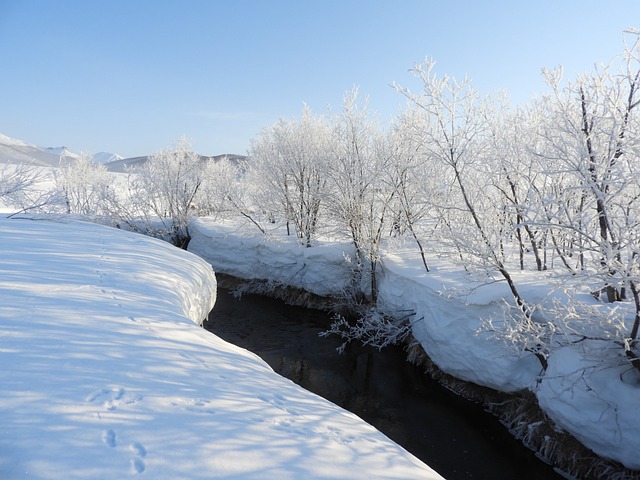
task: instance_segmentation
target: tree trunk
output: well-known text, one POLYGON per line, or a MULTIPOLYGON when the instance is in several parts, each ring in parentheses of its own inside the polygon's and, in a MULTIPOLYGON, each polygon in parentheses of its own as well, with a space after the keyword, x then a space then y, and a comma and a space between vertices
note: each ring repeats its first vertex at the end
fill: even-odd
POLYGON ((625 353, 634 367, 640 372, 640 359, 634 350, 634 348, 637 343, 637 338, 640 327, 640 292, 635 282, 630 280, 629 285, 633 295, 636 311, 633 325, 628 340, 625 353))

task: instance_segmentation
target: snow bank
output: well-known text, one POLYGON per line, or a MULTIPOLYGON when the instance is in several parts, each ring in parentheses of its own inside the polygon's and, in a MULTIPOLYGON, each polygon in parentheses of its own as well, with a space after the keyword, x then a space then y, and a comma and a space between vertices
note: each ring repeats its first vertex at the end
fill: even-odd
POLYGON ((385 255, 382 274, 379 283, 380 290, 379 299, 381 306, 390 311, 407 309, 416 311, 412 330, 414 337, 418 340, 433 362, 443 371, 458 378, 505 392, 513 392, 529 388, 540 372, 540 364, 533 354, 518 355, 509 350, 486 331, 481 330, 483 319, 499 319, 503 314, 503 293, 507 299, 509 291, 503 292, 501 284, 488 287, 477 286, 471 290, 472 281, 463 279, 458 271, 433 262, 429 273, 422 268, 416 254, 406 251, 401 254, 385 255))
POLYGON ((640 447, 638 406, 640 402, 640 376, 622 356, 622 348, 591 340, 579 344, 562 348, 554 352, 549 359, 549 366, 536 391, 539 404, 554 421, 599 455, 618 461, 631 469, 640 469, 640 458, 638 454, 640 447))
POLYGON ((294 479, 303 478, 442 478, 364 421, 275 374, 263 361, 249 352, 229 344, 197 326, 215 300, 215 278, 210 266, 199 258, 151 238, 96 225, 12 219, 0 221, 0 417, 0 479, 43 479, 130 478, 143 474, 152 479, 190 478, 294 479))
POLYGON ((309 248, 300 247, 295 238, 274 234, 267 238, 256 229, 252 230, 244 229, 235 224, 223 224, 204 217, 193 221, 190 226, 191 239, 188 249, 212 264, 216 271, 249 280, 271 280, 300 288, 319 296, 337 295, 349 285, 351 277, 349 265, 345 260, 345 255, 352 255, 353 248, 348 243, 330 244, 322 244, 309 248))

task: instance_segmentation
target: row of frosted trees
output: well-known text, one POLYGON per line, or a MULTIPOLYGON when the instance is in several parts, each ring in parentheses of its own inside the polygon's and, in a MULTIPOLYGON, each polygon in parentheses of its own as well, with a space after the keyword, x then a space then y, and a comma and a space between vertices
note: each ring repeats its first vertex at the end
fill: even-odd
POLYGON ((445 255, 466 269, 498 275, 508 285, 515 306, 502 333, 520 347, 536 353, 543 366, 560 330, 573 341, 593 334, 595 321, 598 335, 617 341, 635 365, 640 322, 640 129, 639 104, 640 47, 635 33, 621 55, 609 64, 571 81, 563 81, 561 69, 544 72, 550 92, 515 110, 499 97, 480 97, 468 81, 437 75, 430 59, 412 69, 418 89, 394 86, 407 100, 407 109, 386 126, 378 122, 356 89, 345 95, 342 110, 333 116, 315 114, 306 107, 299 118, 274 123, 253 140, 247 160, 207 160, 194 153, 185 139, 153 155, 147 163, 116 176, 85 159, 71 162, 55 176, 58 211, 98 215, 120 225, 160 236, 184 247, 189 241, 189 222, 194 216, 243 217, 266 235, 276 223, 306 247, 313 246, 319 237, 347 239, 353 244, 354 300, 374 309, 377 301, 377 275, 382 248, 390 238, 406 238, 415 243, 427 272, 435 255, 445 255), (528 303, 514 278, 519 270, 547 271, 573 285, 587 285, 605 302, 633 302, 636 315, 630 319, 572 304, 557 314, 571 322, 562 327, 542 319, 538 306, 528 303))
POLYGON ((273 218, 282 220, 303 245, 311 246, 316 236, 334 228, 351 239, 355 250, 354 266, 361 279, 367 278, 366 297, 372 306, 376 303, 376 273, 383 243, 389 235, 406 236, 415 241, 427 272, 431 255, 446 253, 466 268, 496 273, 507 283, 516 307, 512 329, 505 334, 519 338, 518 343, 536 354, 545 367, 547 354, 557 339, 559 326, 544 322, 520 292, 513 273, 519 270, 552 270, 555 278, 564 277, 568 285, 587 285, 605 302, 633 301, 636 315, 626 321, 609 310, 599 315, 597 310, 579 309, 570 302, 561 316, 582 318, 565 325, 573 342, 594 334, 594 322, 601 324, 596 335, 615 339, 636 366, 638 330, 640 326, 640 97, 640 52, 635 34, 620 58, 572 81, 563 81, 561 69, 544 72, 550 92, 518 109, 509 109, 501 98, 478 96, 468 81, 438 76, 430 60, 412 70, 421 87, 416 91, 395 86, 408 99, 408 108, 385 129, 378 125, 355 90, 345 96, 342 112, 334 117, 317 116, 305 108, 300 119, 277 122, 253 141, 250 157, 256 174, 252 189, 261 196, 261 208, 273 218))

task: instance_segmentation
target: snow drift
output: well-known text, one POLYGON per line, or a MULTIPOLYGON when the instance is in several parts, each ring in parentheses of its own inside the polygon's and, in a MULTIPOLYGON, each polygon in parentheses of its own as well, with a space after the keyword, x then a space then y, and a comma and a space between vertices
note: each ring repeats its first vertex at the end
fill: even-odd
POLYGON ((225 342, 197 325, 214 305, 216 282, 211 266, 199 258, 155 239, 98 225, 29 220, 0 220, 0 367, 0 479, 43 479, 130 478, 142 474, 154 479, 197 478, 287 479, 310 478, 441 478, 435 472, 362 420, 275 374, 268 365, 253 354, 225 342))

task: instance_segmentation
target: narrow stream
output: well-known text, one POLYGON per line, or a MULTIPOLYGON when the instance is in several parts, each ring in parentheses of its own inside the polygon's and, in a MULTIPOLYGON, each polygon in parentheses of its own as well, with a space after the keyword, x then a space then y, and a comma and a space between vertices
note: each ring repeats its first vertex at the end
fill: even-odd
POLYGON ((319 311, 289 306, 279 301, 255 295, 244 295, 240 301, 223 289, 219 289, 217 303, 204 327, 226 340, 254 352, 264 359, 274 370, 305 388, 355 413, 436 470, 448 480, 469 479, 516 479, 521 480, 558 479, 562 478, 510 435, 495 418, 477 406, 458 397, 431 380, 419 368, 406 363, 403 350, 390 348, 380 351, 353 344, 341 356, 335 352, 341 341, 336 337, 319 337, 318 333, 326 329, 330 322, 328 314, 319 311))

